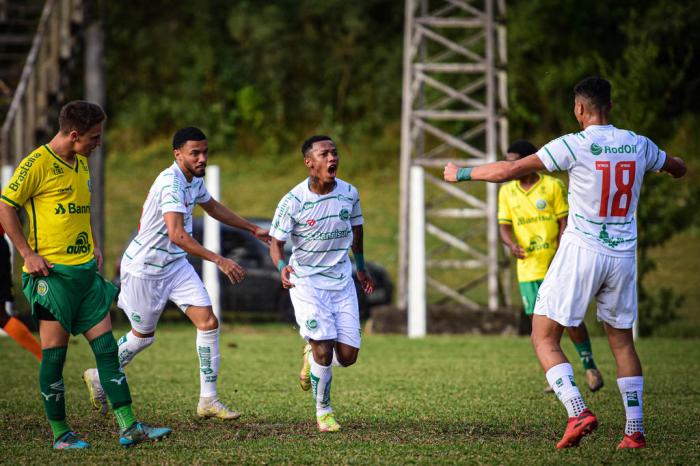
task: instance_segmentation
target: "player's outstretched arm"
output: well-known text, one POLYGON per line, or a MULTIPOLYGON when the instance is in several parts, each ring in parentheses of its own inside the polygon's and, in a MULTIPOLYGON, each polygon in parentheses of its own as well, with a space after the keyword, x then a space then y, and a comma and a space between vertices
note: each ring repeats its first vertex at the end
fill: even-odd
POLYGON ((241 282, 245 276, 245 270, 233 260, 219 255, 202 246, 198 241, 188 234, 184 227, 184 214, 177 212, 166 212, 163 216, 168 232, 170 241, 188 253, 209 261, 215 263, 220 270, 226 275, 233 284, 241 282))
POLYGON ((666 160, 664 164, 661 168, 661 171, 668 173, 675 178, 683 177, 687 172, 687 168, 685 162, 679 157, 667 156, 666 160))
POLYGON ((287 289, 293 287, 293 285, 290 280, 290 275, 293 271, 292 266, 287 264, 284 258, 284 247, 285 241, 281 241, 273 237, 271 243, 269 251, 271 259, 278 269, 280 271, 282 286, 287 289))
POLYGON ((53 265, 49 264, 44 258, 32 250, 24 236, 17 212, 15 208, 3 202, 0 202, 0 223, 8 236, 24 260, 26 269, 31 276, 48 276, 49 270, 53 265))
POLYGON ((472 168, 467 168, 461 169, 453 163, 448 163, 444 169, 444 179, 449 182, 466 181, 470 180, 494 182, 500 183, 519 178, 528 174, 543 170, 546 168, 539 158, 536 153, 515 161, 502 161, 494 162, 472 168))
POLYGON ((351 247, 355 261, 357 272, 357 276, 363 290, 367 294, 371 294, 374 289, 374 280, 366 269, 363 252, 363 225, 357 225, 352 227, 353 235, 353 242, 351 247))
POLYGON ((206 202, 199 205, 213 218, 227 225, 247 231, 255 235, 258 239, 266 244, 270 245, 270 237, 268 231, 260 227, 245 219, 229 209, 229 208, 212 198, 206 202))

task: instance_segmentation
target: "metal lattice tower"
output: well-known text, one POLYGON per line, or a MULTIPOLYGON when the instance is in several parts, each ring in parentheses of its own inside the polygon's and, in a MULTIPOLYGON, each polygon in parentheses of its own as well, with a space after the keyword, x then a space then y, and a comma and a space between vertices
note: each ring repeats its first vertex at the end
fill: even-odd
POLYGON ((499 244, 496 214, 498 185, 487 183, 462 183, 454 185, 442 181, 442 169, 448 161, 461 166, 474 166, 496 160, 499 152, 504 153, 507 146, 506 42, 505 25, 500 20, 505 15, 505 0, 406 0, 404 47, 401 164, 399 288, 398 307, 404 309, 408 308, 409 278, 409 236, 417 233, 420 243, 425 236, 425 280, 428 303, 456 303, 466 308, 495 310, 509 299, 499 283, 499 244), (423 194, 423 206, 409 204, 409 196, 418 187, 423 194))

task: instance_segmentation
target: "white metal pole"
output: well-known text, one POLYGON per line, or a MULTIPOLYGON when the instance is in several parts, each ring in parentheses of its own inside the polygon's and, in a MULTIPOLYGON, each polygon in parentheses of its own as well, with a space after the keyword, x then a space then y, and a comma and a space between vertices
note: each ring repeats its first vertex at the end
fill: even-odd
MULTIPOLYGON (((203 282, 209 294, 212 304, 213 311, 221 326, 222 321, 220 301, 220 286, 217 266, 213 263, 209 261, 203 261, 202 273, 203 282)), ((220 253, 220 227, 219 222, 205 213, 204 217, 203 232, 203 246, 219 255, 220 253)), ((219 167, 215 165, 211 165, 206 168, 206 174, 205 181, 207 189, 214 199, 220 199, 220 172, 219 167)))
POLYGON ((410 172, 410 198, 409 202, 410 208, 409 248, 408 313, 408 337, 413 338, 425 337, 426 332, 426 282, 425 237, 424 188, 424 177, 423 166, 412 166, 410 172))

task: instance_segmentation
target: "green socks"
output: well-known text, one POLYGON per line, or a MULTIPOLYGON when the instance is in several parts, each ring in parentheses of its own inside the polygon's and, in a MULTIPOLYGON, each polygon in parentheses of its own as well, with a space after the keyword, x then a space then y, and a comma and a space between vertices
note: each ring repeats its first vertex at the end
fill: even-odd
POLYGON ((131 405, 131 398, 126 376, 120 368, 118 357, 118 347, 111 331, 109 331, 89 342, 94 354, 101 384, 116 414, 117 409, 131 405))
POLYGON ((591 343, 589 339, 581 343, 573 343, 578 353, 585 370, 592 369, 596 369, 597 367, 593 359, 592 352, 591 343))
POLYGON ((54 439, 58 438, 70 429, 66 422, 64 384, 62 376, 62 372, 66 356, 67 347, 42 349, 42 359, 39 372, 39 383, 45 411, 53 432, 54 439))
POLYGON ((124 431, 136 422, 136 419, 132 409, 131 404, 119 407, 113 410, 116 419, 121 430, 124 431))

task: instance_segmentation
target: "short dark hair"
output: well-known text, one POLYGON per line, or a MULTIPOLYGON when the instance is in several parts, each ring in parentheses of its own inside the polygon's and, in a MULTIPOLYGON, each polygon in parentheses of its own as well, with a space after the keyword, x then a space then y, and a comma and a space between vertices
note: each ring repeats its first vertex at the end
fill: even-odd
POLYGON ((537 152, 536 147, 528 141, 520 139, 513 142, 507 149, 507 153, 516 153, 522 158, 537 152))
POLYGON ((592 76, 582 79, 574 88, 574 95, 588 100, 592 106, 598 109, 604 109, 609 107, 611 103, 611 84, 606 80, 597 76, 592 76))
POLYGON ((59 115, 59 128, 62 133, 67 134, 73 131, 77 131, 80 135, 84 134, 89 130, 106 119, 106 114, 100 105, 86 101, 76 100, 65 104, 61 109, 59 115))
POLYGON ((201 141, 207 139, 205 134, 198 128, 190 126, 177 130, 173 137, 172 144, 174 150, 180 149, 188 141, 201 141))
POLYGON ((309 151, 312 147, 314 143, 321 141, 329 141, 333 142, 332 138, 328 136, 324 135, 314 135, 305 140, 301 148, 302 155, 305 157, 309 151))

